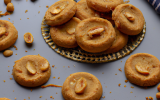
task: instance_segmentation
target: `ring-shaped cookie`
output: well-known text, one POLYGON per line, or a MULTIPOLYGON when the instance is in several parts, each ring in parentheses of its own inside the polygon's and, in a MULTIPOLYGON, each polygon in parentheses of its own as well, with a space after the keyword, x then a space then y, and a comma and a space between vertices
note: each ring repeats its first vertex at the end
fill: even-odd
POLYGON ((75 17, 74 17, 66 23, 62 25, 53 27, 50 27, 50 34, 53 41, 58 45, 62 47, 69 48, 73 48, 78 46, 75 36, 75 31, 76 27, 81 20, 75 17))
POLYGON ((104 52, 107 53, 111 53, 118 52, 120 50, 127 44, 128 40, 128 35, 124 34, 121 32, 115 27, 116 37, 116 38, 111 47, 104 52))
POLYGON ((51 70, 49 62, 45 58, 38 55, 28 55, 23 57, 19 60, 15 61, 15 65, 13 67, 13 76, 16 82, 23 86, 30 87, 34 87, 39 86, 45 83, 49 80, 51 74, 51 70))
POLYGON ((159 84, 160 76, 160 63, 158 59, 154 56, 150 54, 144 53, 136 53, 138 54, 131 55, 127 60, 125 64, 125 67, 124 68, 126 77, 130 82, 140 86, 152 86, 157 84, 158 82, 159 84))
POLYGON ((125 2, 122 1, 124 0, 86 0, 89 7, 90 7, 97 11, 102 12, 109 12, 115 9, 116 7, 117 6, 125 2))
POLYGON ((13 45, 16 41, 18 37, 18 32, 12 23, 8 21, 4 20, 0 20, 0 51, 1 51, 8 48, 13 45))
POLYGON ((77 6, 77 10, 75 16, 82 20, 85 19, 93 17, 100 17, 99 13, 100 15, 100 13, 89 7, 88 6, 86 0, 81 0, 76 4, 77 6))
POLYGON ((136 7, 130 4, 122 4, 118 6, 117 6, 113 12, 112 14, 112 18, 115 22, 116 27, 122 32, 128 35, 135 35, 139 34, 142 30, 145 22, 142 12, 136 7))
POLYGON ((51 26, 61 25, 62 24, 66 22, 71 19, 74 15, 76 11, 76 2, 72 0, 62 0, 58 1, 49 7, 45 14, 45 18, 46 24, 50 25, 51 26))
POLYGON ((76 72, 78 73, 74 73, 70 75, 70 76, 66 78, 65 82, 63 83, 62 90, 62 94, 65 100, 99 100, 101 98, 103 90, 102 91, 102 86, 99 80, 93 75, 89 73, 85 72, 76 72), (80 81, 81 84, 83 84, 83 87, 85 84, 85 88, 83 88, 83 90, 81 91, 77 91, 79 92, 83 92, 81 93, 77 93, 76 86, 77 88, 78 83, 79 85, 79 80, 82 79, 82 81, 80 81))
POLYGON ((115 31, 111 23, 107 20, 101 18, 93 17, 91 18, 89 18, 81 21, 76 28, 76 37, 78 45, 84 50, 88 52, 96 53, 101 52, 106 50, 111 46, 115 39, 116 35, 115 31))

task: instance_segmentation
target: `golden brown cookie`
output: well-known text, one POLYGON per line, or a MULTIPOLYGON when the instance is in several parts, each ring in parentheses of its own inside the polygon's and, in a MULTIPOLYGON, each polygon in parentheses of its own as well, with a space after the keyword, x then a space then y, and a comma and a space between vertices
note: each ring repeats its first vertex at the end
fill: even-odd
POLYGON ((8 21, 4 20, 0 20, 0 51, 4 50, 8 48, 13 45, 16 41, 18 37, 18 32, 12 23, 8 21))
POLYGON ((7 98, 3 97, 5 98, 0 98, 0 100, 12 100, 7 98))
POLYGON ((128 35, 124 34, 121 32, 115 27, 116 37, 116 38, 111 47, 104 52, 107 53, 111 53, 118 52, 120 50, 127 44, 128 40, 128 35))
POLYGON ((75 36, 75 29, 78 24, 81 20, 75 17, 74 16, 71 20, 64 24, 60 26, 51 27, 50 30, 50 34, 53 41, 58 45, 62 47, 69 48, 73 48, 78 46, 75 36))
POLYGON ((115 9, 115 7, 125 2, 122 1, 124 0, 86 0, 89 7, 90 7, 97 11, 102 12, 109 12, 115 9))
POLYGON ((158 59, 154 56, 150 54, 144 53, 136 53, 138 54, 131 55, 127 60, 125 64, 125 67, 124 68, 126 77, 130 82, 140 86, 152 86, 157 84, 158 82, 159 84, 160 76, 160 63, 158 59))
POLYGON ((78 45, 84 50, 88 52, 96 53, 101 52, 106 50, 111 46, 115 39, 116 35, 115 31, 111 23, 107 20, 101 18, 93 17, 91 18, 89 18, 81 21, 76 28, 76 37, 78 45))
POLYGON ((99 12, 96 11, 89 7, 88 6, 86 2, 86 0, 81 0, 76 4, 77 6, 77 10, 75 16, 82 20, 85 19, 93 17, 100 17, 99 12))
POLYGON ((49 26, 54 26, 63 24, 71 19, 74 15, 76 11, 76 2, 72 0, 62 0, 58 1, 49 7, 50 8, 46 11, 45 18, 46 24, 51 25, 49 26))
POLYGON ((39 86, 45 83, 49 80, 51 74, 51 70, 49 62, 45 58, 38 55, 28 55, 23 57, 19 60, 15 61, 15 65, 13 67, 13 76, 16 82, 23 86, 30 87, 34 87, 39 86))
POLYGON ((83 72, 77 72, 72 74, 68 77, 67 78, 63 84, 62 89, 62 94, 65 100, 99 100, 101 98, 103 90, 102 91, 102 86, 99 80, 93 75, 89 73, 83 72))
POLYGON ((144 26, 144 22, 145 22, 142 12, 137 8, 134 6, 130 4, 122 4, 118 6, 117 6, 115 10, 114 10, 112 14, 112 18, 115 22, 116 27, 122 32, 128 35, 135 35, 139 34, 142 30, 144 26))

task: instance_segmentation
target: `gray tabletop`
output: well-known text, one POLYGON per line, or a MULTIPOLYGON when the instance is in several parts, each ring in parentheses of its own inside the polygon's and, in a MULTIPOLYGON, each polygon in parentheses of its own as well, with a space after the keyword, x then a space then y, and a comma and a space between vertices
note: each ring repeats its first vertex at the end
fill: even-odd
MULTIPOLYGON (((158 15, 146 0, 130 0, 130 3, 134 5, 140 9, 144 15, 146 22, 146 34, 141 44, 129 55, 121 59, 111 62, 98 64, 94 64, 84 63, 73 61, 58 54, 48 46, 45 42, 41 34, 41 23, 47 9, 46 6, 50 6, 58 0, 38 0, 34 2, 30 0, 11 0, 15 8, 14 13, 10 15, 1 17, 0 20, 7 20, 13 23, 18 31, 18 38, 15 44, 19 50, 15 50, 15 48, 11 47, 10 50, 13 50, 13 55, 7 58, 3 56, 2 52, 0 52, 0 97, 6 97, 12 100, 16 97, 16 100, 24 100, 24 99, 28 100, 28 97, 30 97, 30 100, 51 100, 50 96, 54 96, 54 100, 64 100, 61 93, 61 88, 51 87, 46 88, 42 89, 41 87, 33 88, 29 88, 23 87, 16 83, 14 79, 10 80, 10 78, 13 78, 12 73, 13 66, 15 61, 26 55, 37 55, 39 54, 44 57, 49 61, 51 65, 55 65, 55 67, 51 69, 51 76, 49 80, 46 84, 53 84, 62 85, 65 80, 71 73, 80 72, 88 72, 96 76, 100 81, 102 85, 103 89, 103 93, 102 97, 106 97, 99 100, 145 100, 145 96, 146 97, 152 96, 156 100, 156 93, 159 91, 156 89, 158 84, 156 86, 145 88, 140 87, 130 83, 131 82, 125 83, 126 78, 124 72, 124 65, 129 56, 136 53, 148 53, 154 55, 160 60, 160 53, 159 55, 160 47, 159 45, 160 41, 160 15, 158 15), (26 32, 32 33, 34 37, 34 42, 32 46, 27 46, 24 41, 23 36, 26 32), (117 69, 122 68, 122 73, 117 69), (117 84, 121 83, 120 88, 117 84), (27 14, 24 10, 28 10, 27 14), (54 75, 56 78, 53 80, 54 75), (131 88, 132 85, 135 88, 131 88), (33 90, 31 93, 31 89, 33 90), (42 98, 38 97, 42 96, 42 98), (5 80, 6 82, 2 81, 5 80), (10 72, 7 71, 10 70, 10 72), (126 85, 126 87, 123 86, 126 85)), ((6 12, 6 6, 3 2, 3 0, 0 0, 0 11, 6 12)))

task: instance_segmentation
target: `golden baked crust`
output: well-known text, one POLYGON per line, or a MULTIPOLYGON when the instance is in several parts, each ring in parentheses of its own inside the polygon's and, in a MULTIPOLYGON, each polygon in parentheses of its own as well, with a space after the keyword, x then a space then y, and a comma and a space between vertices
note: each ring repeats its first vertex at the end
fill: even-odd
POLYGON ((124 0, 86 0, 89 7, 90 7, 98 11, 103 12, 109 12, 115 9, 116 7, 117 6, 125 2, 122 1, 124 0))
POLYGON ((8 48, 13 45, 16 41, 18 37, 18 32, 12 23, 8 21, 4 20, 0 20, 0 27, 5 27, 6 29, 6 33, 2 35, 0 35, 0 51, 4 50, 8 48))
POLYGON ((93 75, 89 73, 83 72, 78 72, 76 73, 71 74, 68 78, 67 76, 67 78, 63 84, 62 89, 62 94, 65 100, 99 100, 101 97, 103 90, 102 91, 102 86, 99 80, 93 75), (77 80, 78 80, 82 77, 85 78, 87 82, 87 85, 83 93, 79 94, 77 93, 75 93, 75 87, 77 80))
POLYGON ((107 20, 101 18, 93 17, 91 18, 89 18, 81 21, 76 28, 76 37, 78 45, 84 50, 88 52, 96 53, 101 52, 106 50, 111 46, 115 39, 116 35, 115 31, 111 23, 107 20), (102 32, 98 35, 93 35, 92 39, 89 34, 88 34, 91 29, 96 28, 96 27, 100 27, 104 28, 104 31, 102 32))
POLYGON ((130 82, 140 86, 152 86, 157 84, 158 82, 159 84, 160 76, 160 63, 158 59, 154 56, 150 54, 144 53, 136 53, 138 54, 131 55, 127 60, 125 64, 125 67, 124 68, 126 77, 130 82), (147 75, 143 74, 137 71, 137 70, 135 66, 140 63, 142 65, 140 66, 149 72, 149 74, 147 75))
POLYGON ((69 48, 73 48, 78 46, 75 36, 75 29, 78 24, 81 20, 75 17, 74 16, 71 20, 64 24, 60 26, 51 27, 50 30, 50 34, 53 41, 58 45, 62 47, 69 48))
POLYGON ((122 32, 128 35, 135 35, 139 34, 142 30, 144 26, 144 23, 145 21, 142 13, 139 9, 134 6, 130 4, 122 4, 118 6, 117 6, 113 12, 112 14, 112 18, 115 22, 116 27, 122 32), (131 15, 131 17, 126 15, 127 14, 131 15), (133 18, 131 19, 128 18, 133 18))
POLYGON ((15 61, 15 65, 13 67, 13 76, 16 82, 23 86, 30 87, 34 87, 39 86, 47 82, 50 77, 51 73, 51 70, 49 62, 43 57, 42 57, 38 55, 28 55, 23 57, 19 60, 15 61), (35 69, 36 69, 36 73, 35 74, 31 74, 28 70, 27 68, 27 64, 28 62, 32 63, 35 69), (45 66, 49 67, 44 71, 44 69, 42 72, 42 68, 45 66))
POLYGON ((5 98, 0 98, 0 100, 12 100, 7 98, 3 97, 5 98))
POLYGON ((81 0, 76 4, 77 6, 77 10, 75 16, 82 20, 85 19, 93 17, 100 17, 99 12, 96 11, 89 7, 88 6, 86 2, 86 0, 81 0))
POLYGON ((112 53, 117 52, 120 50, 127 44, 128 40, 128 35, 124 34, 121 32, 115 27, 116 37, 116 38, 111 47, 104 52, 108 53, 112 53))
POLYGON ((50 6, 48 10, 47 10, 45 14, 45 18, 46 24, 47 24, 51 26, 61 25, 62 24, 66 22, 71 19, 74 15, 76 11, 76 2, 71 0, 61 0, 57 2, 50 6), (61 12, 57 14, 55 14, 55 15, 51 13, 54 9, 59 8, 59 10, 61 6, 63 8, 61 12))

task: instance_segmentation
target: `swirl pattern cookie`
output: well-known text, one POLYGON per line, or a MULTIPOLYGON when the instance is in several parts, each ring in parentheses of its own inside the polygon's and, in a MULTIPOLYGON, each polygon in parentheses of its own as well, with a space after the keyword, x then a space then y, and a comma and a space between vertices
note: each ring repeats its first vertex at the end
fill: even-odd
POLYGON ((160 63, 158 59, 154 56, 150 54, 144 53, 136 53, 138 54, 131 55, 127 60, 125 64, 125 67, 124 68, 126 77, 130 82, 140 86, 152 86, 157 84, 158 82, 159 84, 160 76, 160 63))
POLYGON ((102 12, 109 12, 115 9, 116 7, 117 6, 125 2, 122 1, 124 0, 86 0, 89 7, 90 7, 97 11, 102 12))
POLYGON ((12 23, 8 21, 4 20, 0 20, 0 51, 4 50, 8 48, 13 45, 16 41, 18 37, 18 32, 12 23))
POLYGON ((61 25, 66 22, 70 20, 74 15, 76 11, 76 2, 72 0, 61 0, 57 2, 50 6, 48 10, 47 10, 45 14, 45 18, 46 24, 50 25, 51 26, 61 25))
POLYGON ((64 24, 60 26, 50 27, 50 33, 51 37, 56 44, 62 47, 71 48, 77 47, 78 46, 75 36, 75 29, 78 24, 81 20, 75 17, 74 16, 71 20, 64 24))
POLYGON ((78 45, 84 50, 88 52, 96 53, 101 52, 106 50, 111 46, 115 39, 116 35, 115 31, 111 23, 107 20, 101 18, 93 17, 91 18, 89 18, 81 21, 76 28, 76 37, 78 45))
POLYGON ((82 20, 85 19, 93 17, 100 17, 100 13, 89 7, 88 6, 86 0, 81 0, 76 4, 77 6, 77 10, 75 16, 82 20))
POLYGON ((44 58, 38 55, 28 55, 23 57, 19 60, 15 61, 15 64, 13 68, 13 76, 16 82, 23 86, 30 87, 34 87, 39 86, 45 83, 49 80, 51 74, 51 70, 49 62, 44 58))
POLYGON ((103 90, 102 91, 102 86, 99 80, 93 75, 89 73, 83 72, 77 72, 72 74, 68 77, 67 78, 63 84, 62 89, 62 94, 65 100, 99 100, 101 98, 103 90))
POLYGON ((112 14, 112 18, 115 22, 116 27, 122 32, 128 35, 135 35, 139 34, 142 30, 145 22, 142 12, 137 8, 134 6, 130 4, 122 4, 118 6, 117 6, 113 12, 112 14))

